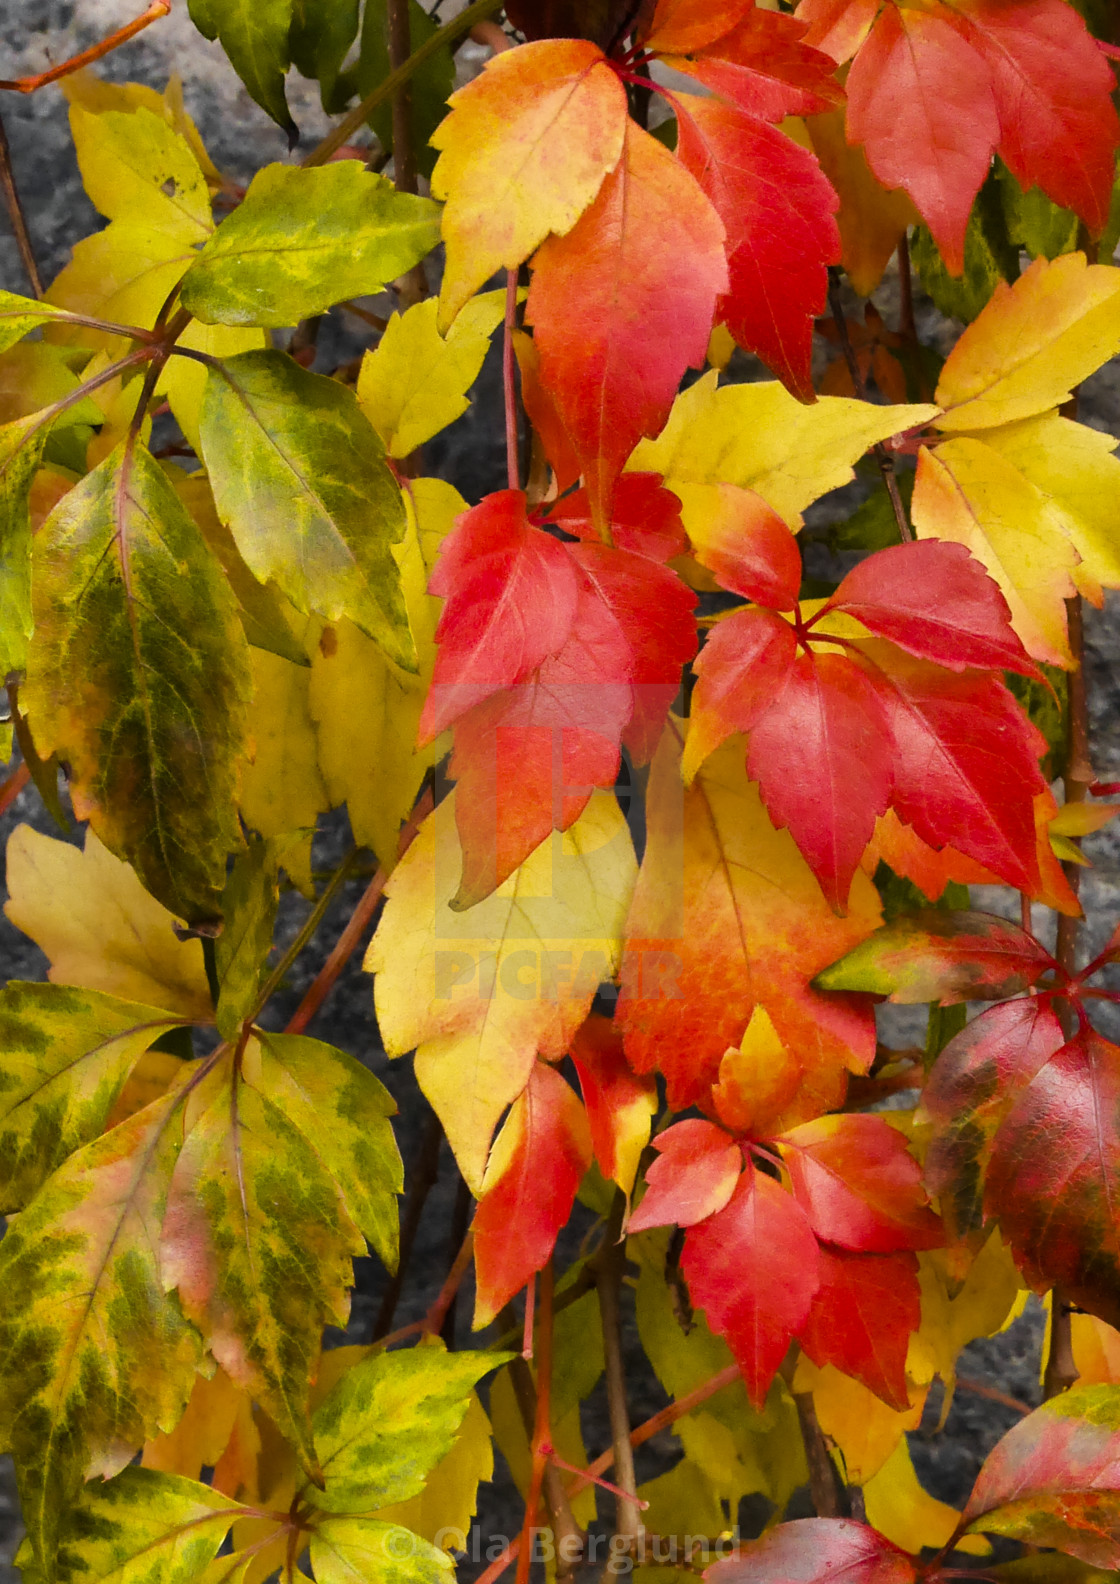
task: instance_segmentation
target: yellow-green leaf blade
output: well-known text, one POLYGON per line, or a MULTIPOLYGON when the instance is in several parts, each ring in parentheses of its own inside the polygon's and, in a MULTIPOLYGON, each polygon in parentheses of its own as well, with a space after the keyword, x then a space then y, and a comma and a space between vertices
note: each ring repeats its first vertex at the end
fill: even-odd
POLYGON ((203 242, 212 230, 210 197, 204 174, 188 142, 164 118, 141 106, 131 113, 115 111, 93 113, 75 101, 70 108, 70 123, 83 184, 93 204, 106 218, 139 221, 188 244, 203 242))
POLYGON ((0 427, 0 674, 23 669, 26 662, 27 643, 32 627, 31 598, 31 529, 28 506, 29 495, 50 429, 41 412, 0 427))
POLYGON ((215 945, 215 965, 219 987, 216 1021, 223 1038, 235 1039, 242 1022, 254 1012, 264 966, 271 944, 278 903, 277 854, 271 842, 254 841, 238 856, 233 866, 223 894, 224 928, 215 945))
POLYGON ((29 299, 7 291, 0 291, 0 352, 5 351, 38 326, 47 321, 58 317, 58 309, 47 303, 29 299))
POLYGON ((339 1516, 325 1519, 314 1528, 311 1541, 311 1560, 317 1584, 439 1584, 453 1574, 453 1563, 447 1555, 411 1531, 393 1523, 370 1518, 339 1516))
POLYGON ((219 515, 228 524, 247 565, 260 581, 273 580, 298 610, 336 620, 346 615, 378 642, 390 658, 411 671, 416 663, 397 566, 390 549, 404 534, 405 514, 400 492, 387 466, 380 442, 349 391, 335 381, 305 371, 283 353, 266 351, 241 354, 210 374, 199 421, 201 441, 219 515))
POLYGON ((214 919, 220 899, 227 852, 238 843, 233 814, 236 762, 244 737, 249 684, 245 641, 228 586, 160 467, 142 447, 121 446, 66 496, 37 535, 34 557, 35 637, 30 649, 24 701, 40 751, 68 761, 76 813, 90 819, 106 846, 132 863, 146 887, 174 913, 192 923, 214 919))
POLYGON ((15 1458, 24 1517, 41 1563, 50 1567, 62 1514, 87 1476, 115 1474, 153 1433, 173 1427, 190 1394, 201 1353, 200 1340, 164 1287, 158 1257, 159 1230, 177 1147, 175 1118, 182 1096, 173 1092, 73 1155, 10 1226, 0 1246, 0 1354, 6 1361, 0 1381, 0 1418, 15 1458))
POLYGON ((254 100, 293 138, 299 135, 288 109, 285 94, 284 77, 290 63, 289 38, 292 22, 293 0, 188 0, 189 14, 196 27, 208 39, 218 39, 235 70, 254 100))
POLYGON ((205 323, 286 327, 350 297, 374 294, 418 263, 438 243, 439 209, 431 200, 397 192, 392 184, 355 161, 345 160, 315 168, 269 165, 255 176, 244 201, 207 242, 183 281, 182 305, 205 323))
POLYGON ((210 1487, 179 1476, 133 1466, 106 1484, 95 1482, 86 1486, 68 1516, 59 1563, 59 1584, 195 1584, 218 1551, 232 1522, 242 1510, 239 1504, 210 1487))

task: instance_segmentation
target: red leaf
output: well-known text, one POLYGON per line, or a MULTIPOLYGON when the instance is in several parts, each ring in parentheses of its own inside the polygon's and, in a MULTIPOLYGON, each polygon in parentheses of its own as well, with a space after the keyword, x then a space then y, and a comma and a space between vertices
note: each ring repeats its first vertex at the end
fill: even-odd
MULTIPOLYGON (((579 817, 595 786, 611 786, 617 776, 622 736, 639 759, 656 739, 680 680, 681 667, 695 652, 694 596, 669 569, 626 551, 581 544, 559 548, 575 570, 581 594, 566 645, 526 681, 478 703, 457 721, 450 771, 460 785, 455 812, 463 850, 463 881, 455 904, 462 909, 480 900, 504 880, 553 829, 565 830, 579 817)), ((537 611, 529 606, 511 618, 530 625, 537 611)))
POLYGON ((910 1336, 920 1325, 921 1309, 917 1259, 913 1253, 861 1254, 822 1247, 819 1251, 821 1284, 799 1338, 803 1350, 818 1367, 829 1364, 860 1382, 891 1407, 902 1412, 909 1406, 909 1394, 905 1368, 910 1336))
POLYGON ((801 581, 801 559, 795 536, 780 516, 753 490, 726 483, 701 487, 707 492, 701 530, 698 523, 692 530, 698 536, 692 547, 697 560, 715 574, 725 588, 776 610, 792 610, 796 604, 801 581))
POLYGON ((688 782, 711 753, 732 733, 749 731, 780 697, 796 659, 796 639, 792 626, 770 610, 752 609, 733 613, 714 627, 693 667, 697 677, 682 769, 688 782))
POLYGON ((863 1114, 827 1116, 804 1124, 782 1135, 779 1142, 795 1195, 818 1239, 858 1252, 883 1254, 942 1246, 945 1237, 939 1220, 929 1208, 917 1160, 910 1154, 904 1136, 879 1116, 863 1114))
POLYGON ((421 743, 430 741, 479 700, 499 689, 524 680, 566 642, 576 613, 580 579, 563 545, 528 522, 523 492, 508 490, 490 495, 460 519, 444 541, 429 586, 432 593, 447 599, 435 634, 439 647, 433 680, 420 723, 421 743))
POLYGON ((591 1159, 591 1143, 584 1109, 574 1091, 554 1069, 541 1062, 535 1064, 525 1091, 515 1102, 494 1144, 473 1225, 477 1292, 475 1325, 486 1325, 549 1259, 558 1232, 568 1220, 579 1183, 591 1159))
POLYGON ((970 667, 1013 670, 1027 676, 1040 677, 1010 623, 1010 611, 997 585, 963 545, 930 539, 886 548, 866 558, 847 575, 823 609, 847 611, 877 636, 887 638, 909 653, 959 672, 970 667))
POLYGON ((742 1150, 721 1127, 702 1119, 688 1119, 672 1125, 652 1141, 659 1155, 646 1172, 647 1190, 637 1210, 630 1216, 627 1229, 630 1233, 670 1224, 689 1228, 722 1210, 731 1198, 743 1167, 742 1150))
POLYGON ((994 1139, 984 1196, 986 1213, 997 1216, 1026 1279, 1040 1290, 1059 1284, 1069 1299, 1115 1326, 1120 1324, 1120 1146, 1116 1119, 1120 1116, 1120 1049, 1087 1027, 1045 1062, 1015 1100, 994 1139))
POLYGON ((982 1228, 984 1183, 996 1133, 1019 1093, 1066 1041, 1058 1017, 1049 1004, 1034 996, 998 1004, 980 1014, 947 1044, 934 1065, 922 1094, 921 1114, 934 1128, 925 1159, 925 1181, 930 1192, 939 1198, 942 1215, 950 1235, 958 1239, 982 1228))
POLYGON ((1023 0, 1011 7, 997 0, 980 0, 965 12, 967 33, 988 64, 1000 125, 999 153, 1024 188, 1039 185, 1056 203, 1077 213, 1095 235, 1104 229, 1109 213, 1120 124, 1111 97, 1115 85, 1113 73, 1081 17, 1062 0, 1023 0))
POLYGON ((880 0, 801 0, 796 13, 798 19, 808 24, 805 40, 807 44, 826 52, 837 62, 844 63, 856 52, 870 31, 880 7, 880 0))
POLYGON ((808 115, 826 111, 843 102, 844 91, 835 79, 836 62, 829 56, 803 43, 804 24, 789 16, 754 6, 731 32, 713 41, 692 61, 676 60, 675 64, 752 116, 776 123, 791 115, 808 115))
POLYGON ((1014 888, 1031 892, 1038 883, 1033 798, 1045 785, 1037 761, 1045 749, 1044 741, 997 676, 973 671, 958 675, 906 655, 892 645, 874 640, 859 645, 877 672, 894 742, 892 803, 900 818, 934 849, 949 845, 987 867, 1014 888))
POLYGON ((636 442, 661 430, 686 368, 703 366, 717 300, 728 288, 723 225, 697 184, 670 151, 631 121, 622 158, 593 203, 567 235, 549 237, 536 255, 526 315, 535 328, 542 381, 551 394, 581 462, 595 519, 605 521, 615 480, 636 442))
POLYGON ((964 238, 972 203, 987 173, 1001 132, 987 61, 962 34, 955 14, 943 6, 920 10, 887 4, 853 63, 847 80, 849 141, 864 144, 868 163, 884 187, 905 189, 925 220, 951 273, 960 274, 964 263, 964 238))
POLYGON ((913 1560, 874 1530, 853 1520, 812 1518, 786 1522, 740 1550, 738 1554, 712 1565, 704 1575, 707 1584, 912 1584, 917 1576, 913 1560))
POLYGON ((687 54, 710 45, 731 31, 754 6, 755 0, 658 0, 643 40, 644 48, 667 54, 687 54))
POLYGON ((514 330, 513 338, 520 376, 521 397, 527 416, 541 443, 555 475, 557 491, 563 493, 580 478, 580 463, 574 452, 571 439, 557 410, 554 400, 541 382, 539 351, 532 337, 522 330, 514 330))
POLYGON ((710 1328, 727 1341, 740 1367, 753 1406, 761 1411, 771 1382, 793 1338, 805 1322, 819 1282, 817 1242, 801 1209, 777 1182, 748 1163, 726 1208, 686 1231, 681 1264, 695 1306, 704 1308, 710 1328))
POLYGON ((843 912, 851 881, 873 832, 875 820, 889 805, 892 781, 892 754, 889 725, 876 688, 846 656, 829 653, 799 654, 790 671, 783 691, 751 731, 747 762, 748 774, 758 782, 762 798, 776 826, 788 828, 834 910, 843 912))
MULTIPOLYGON (((609 517, 612 537, 615 546, 663 563, 685 553, 688 546, 681 518, 681 505, 677 496, 663 485, 660 474, 629 471, 618 478, 611 502, 609 517)), ((558 502, 547 521, 574 537, 596 543, 602 542, 591 520, 591 508, 586 490, 580 489, 558 502)))
POLYGON ((651 1120, 657 1105, 656 1079, 651 1075, 637 1075, 626 1060, 621 1036, 612 1021, 594 1014, 587 1019, 571 1043, 570 1054, 576 1068, 587 1114, 595 1158, 604 1176, 630 1190, 640 1153, 648 1140, 651 1120))
POLYGON ((811 355, 814 318, 822 311, 827 295, 827 265, 840 259, 840 236, 834 217, 839 201, 814 156, 776 129, 735 107, 716 100, 673 97, 678 116, 678 155, 714 206, 726 228, 730 285, 716 312, 740 345, 756 353, 801 401, 813 402, 811 355))

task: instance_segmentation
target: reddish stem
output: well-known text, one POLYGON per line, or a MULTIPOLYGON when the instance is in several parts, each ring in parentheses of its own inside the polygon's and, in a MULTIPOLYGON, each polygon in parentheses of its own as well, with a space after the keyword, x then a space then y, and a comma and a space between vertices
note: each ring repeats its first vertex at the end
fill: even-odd
POLYGON ((30 770, 26 762, 22 762, 0 786, 0 815, 4 814, 30 780, 30 770))
MULTIPOLYGON (((592 1482, 597 1487, 607 1491, 620 1500, 631 1504, 641 1510, 648 1510, 649 1502, 613 1483, 600 1477, 595 1477, 592 1482)), ((548 1445, 543 1449, 550 1463, 570 1474, 582 1477, 586 1471, 572 1464, 560 1456, 552 1446, 548 1445)))
POLYGON ((523 1329, 522 1357, 527 1361, 532 1361, 534 1354, 534 1325, 536 1282, 536 1275, 530 1278, 525 1291, 525 1307, 523 1329))
POLYGON ((103 57, 129 40, 152 23, 168 15, 171 10, 170 0, 151 0, 147 10, 139 17, 119 29, 97 44, 42 73, 13 80, 0 80, 0 90, 8 90, 28 94, 77 71, 103 57))
POLYGON ((551 1257, 540 1275, 541 1292, 540 1319, 536 1349, 537 1357, 537 1397, 532 1449, 532 1462, 515 1584, 527 1584, 532 1557, 531 1537, 540 1504, 549 1450, 551 1446, 550 1409, 552 1362, 552 1331, 554 1284, 553 1267, 551 1257))
POLYGON ((508 485, 511 490, 520 489, 520 474, 518 450, 518 426, 513 333, 515 325, 518 289, 518 270, 507 270, 507 291, 505 315, 503 354, 503 371, 508 485))

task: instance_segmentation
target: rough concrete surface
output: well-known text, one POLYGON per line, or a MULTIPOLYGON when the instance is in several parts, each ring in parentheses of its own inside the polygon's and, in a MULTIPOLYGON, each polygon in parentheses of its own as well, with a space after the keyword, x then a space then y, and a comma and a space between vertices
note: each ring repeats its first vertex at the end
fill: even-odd
MULTIPOLYGON (((284 136, 249 99, 216 44, 209 44, 191 27, 184 0, 176 0, 172 14, 102 64, 105 75, 163 86, 173 69, 183 77, 186 100, 218 165, 240 180, 264 163, 289 158, 284 136)), ((52 87, 31 97, 4 95, 1 105, 37 257, 48 281, 66 261, 70 245, 102 223, 82 191, 60 91, 52 87)), ((139 0, 14 0, 0 12, 0 76, 16 77, 64 59, 138 14, 139 0)), ((312 1030, 368 1061, 400 1103, 399 1135, 406 1164, 418 1155, 428 1114, 407 1062, 388 1063, 378 1043, 368 980, 354 959, 312 1030)), ((1016 1417, 1015 1411, 963 1387, 958 1390, 944 1433, 911 1437, 918 1474, 938 1497, 961 1504, 985 1454, 1016 1417)), ((475 407, 428 451, 428 465, 448 477, 472 500, 505 482, 497 374, 492 360, 484 372, 475 407)), ((444 1144, 438 1180, 422 1217, 408 1286, 397 1311, 397 1324, 420 1317, 438 1289, 453 1251, 458 1179, 444 1144)), ((1037 1402, 1042 1318, 1035 1306, 1006 1333, 968 1348, 960 1361, 960 1376, 1031 1403, 1037 1402)), ((1120 778, 1120 724, 1114 675, 1120 640, 1115 604, 1088 614, 1088 663, 1096 769, 1103 778, 1120 778)), ((1106 831, 1086 844, 1095 866, 1085 874, 1086 948, 1099 949, 1120 912, 1120 832, 1106 831)), ((313 947, 299 960, 272 1011, 279 1020, 289 1013, 317 970, 359 894, 361 880, 342 889, 313 947)), ((1120 434, 1120 381, 1112 367, 1089 381, 1081 396, 1081 420, 1120 434)), ((0 917, 0 978, 41 978, 47 966, 38 950, 0 917)), ((360 1262, 349 1340, 369 1338, 385 1279, 373 1260, 360 1262)), ((18 1538, 17 1501, 6 1459, 0 1479, 0 1584, 15 1584, 11 1561, 18 1538)), ((481 1494, 483 1531, 511 1533, 519 1508, 508 1474, 501 1467, 495 1486, 481 1494)), ((288 95, 307 144, 327 129, 314 86, 293 77, 288 95)), ((638 1377, 633 1413, 644 1417, 666 1400, 640 1364, 641 1355, 631 1321, 626 1342, 638 1377)), ((331 322, 321 342, 319 366, 332 367, 361 350, 346 327, 331 322)), ((349 839, 343 815, 327 820, 316 850, 316 867, 336 864, 349 839)), ((0 220, 0 286, 23 292, 27 285, 13 241, 0 220)), ((0 842, 21 819, 52 830, 35 793, 25 791, 0 823, 0 842)), ((666 1434, 641 1451, 641 1478, 670 1466, 676 1443, 666 1434)), ((604 1403, 594 1399, 587 1407, 585 1433, 594 1451, 608 1442, 604 1403)), ((883 1029, 891 1044, 922 1039, 920 1023, 897 1017, 883 1029)), ((294 893, 283 902, 282 940, 295 934, 307 908, 294 893)), ((839 518, 851 508, 833 500, 818 508, 817 521, 839 518)), ((889 279, 876 298, 890 322, 896 294, 889 279)), ((459 1331, 465 1335, 469 1291, 460 1302, 459 1331)), ((954 330, 942 321, 936 328, 948 347, 954 330)), ((759 368, 744 361, 741 377, 761 377, 759 368)), ((923 324, 932 327, 937 315, 923 304, 923 324)))

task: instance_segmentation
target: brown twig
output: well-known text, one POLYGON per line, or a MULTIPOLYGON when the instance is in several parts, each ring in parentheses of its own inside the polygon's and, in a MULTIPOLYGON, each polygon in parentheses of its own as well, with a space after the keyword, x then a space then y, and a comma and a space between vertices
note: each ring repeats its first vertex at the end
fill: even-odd
MULTIPOLYGON (((839 269, 830 266, 828 297, 840 344, 852 381, 853 387, 860 400, 867 401, 866 385, 849 334, 842 299, 839 269)), ((899 490, 892 457, 882 443, 878 442, 871 448, 889 496, 902 542, 912 542, 913 535, 899 490)))
POLYGON ((633 1555, 640 1545, 644 1527, 636 1501, 637 1483, 633 1453, 622 1345, 620 1298, 626 1250, 622 1227, 627 1208, 627 1196, 617 1188, 596 1262, 596 1282, 604 1349, 606 1391, 617 1483, 622 1493, 616 1502, 615 1530, 625 1544, 625 1554, 633 1555))
POLYGON ((503 378, 508 486, 512 490, 520 489, 520 476, 514 339, 518 293, 518 270, 507 270, 507 289, 504 328, 503 355, 503 378))
MULTIPOLYGON (((570 1576, 585 1555, 586 1534, 575 1519, 553 1450, 544 1472, 542 1488, 556 1545, 558 1578, 570 1576)), ((531 1445, 537 1416, 537 1396, 532 1371, 523 1355, 510 1362, 510 1379, 525 1433, 531 1445)), ((554 1303, 553 1319, 557 1311, 554 1303)))
POLYGON ((535 1345, 536 1361, 536 1406, 531 1444, 531 1467, 515 1584, 528 1584, 532 1552, 529 1542, 535 1525, 548 1463, 548 1450, 551 1446, 551 1393, 554 1277, 551 1257, 540 1274, 541 1295, 538 1333, 535 1345))
MULTIPOLYGON (((413 194, 418 192, 418 171, 413 132, 413 103, 411 79, 403 77, 394 92, 391 105, 394 181, 397 192, 413 194)), ((411 58, 412 46, 408 0, 387 0, 388 56, 391 69, 396 73, 411 58)), ((404 310, 420 301, 427 295, 427 280, 422 264, 418 263, 397 283, 400 306, 404 310)))
POLYGON ((73 73, 98 60, 129 40, 152 23, 168 15, 171 10, 170 0, 152 0, 147 9, 141 16, 117 30, 99 43, 42 73, 13 80, 0 80, 0 90, 7 90, 28 94, 73 73))
POLYGON ((439 1156, 444 1134, 438 1116, 431 1110, 408 1179, 408 1195, 401 1220, 398 1263, 384 1295, 375 1321, 372 1338, 374 1342, 383 1340, 389 1331, 396 1311, 423 1210, 428 1196, 438 1177, 439 1156))
POLYGON ((843 1516, 837 1473, 823 1433, 818 1421, 811 1393, 794 1392, 793 1397, 797 1410, 810 1478, 810 1493, 817 1517, 836 1518, 843 1516))
MULTIPOLYGON (((472 1196, 464 1178, 458 1173, 451 1229, 449 1236, 449 1254, 453 1257, 448 1273, 453 1275, 469 1234, 469 1224, 472 1196)), ((449 1350, 453 1350, 455 1345, 456 1318, 458 1286, 462 1278, 461 1273, 450 1295, 438 1329, 442 1338, 449 1350)), ((467 1254, 468 1264, 473 1243, 472 1236, 467 1254)))
POLYGON ((957 1388, 979 1396, 1012 1410, 1023 1416, 1027 1416, 1033 1411, 1030 1406, 1017 1398, 979 1381, 957 1375, 955 1383, 957 1388))
POLYGON ((20 256, 35 297, 42 300, 44 292, 20 197, 14 176, 10 147, 2 118, 0 118, 0 183, 20 256))

